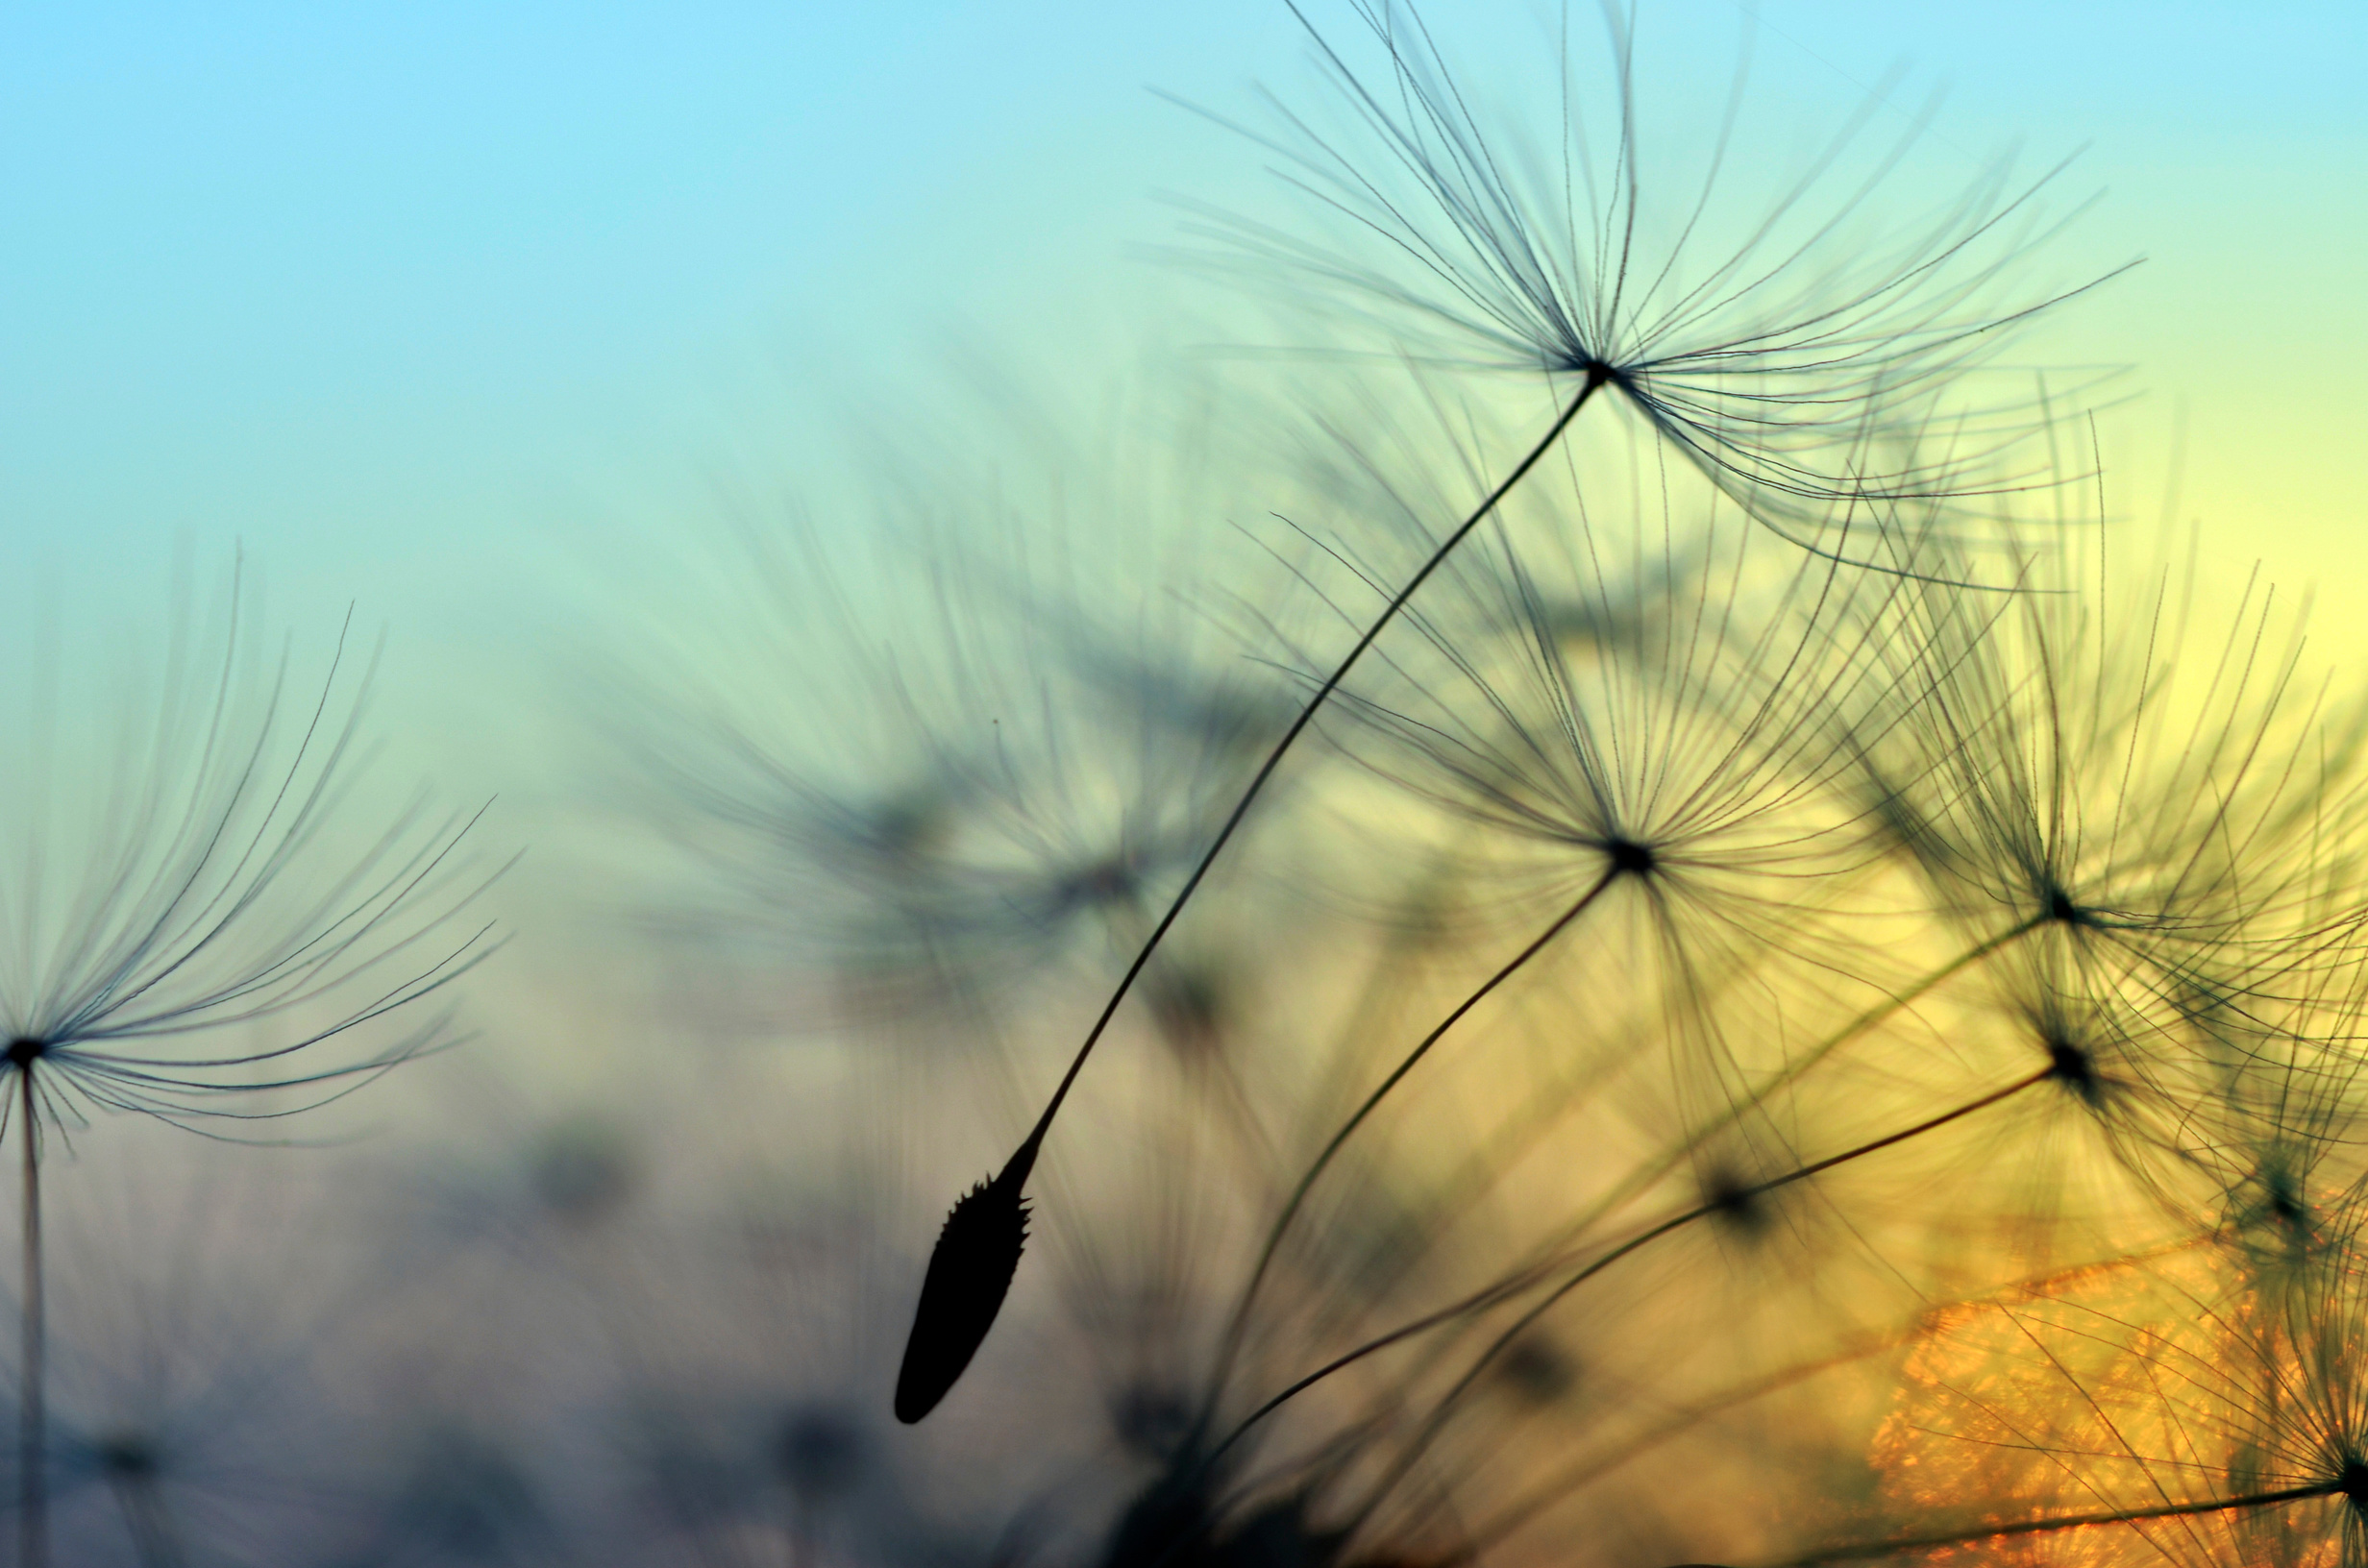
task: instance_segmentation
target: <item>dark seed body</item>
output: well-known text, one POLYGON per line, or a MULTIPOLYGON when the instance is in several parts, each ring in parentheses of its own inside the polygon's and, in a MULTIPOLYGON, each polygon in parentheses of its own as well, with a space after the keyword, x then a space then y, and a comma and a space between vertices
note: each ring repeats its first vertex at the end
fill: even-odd
POLYGON ((1011 1284, 1026 1239, 1027 1213, 1022 1191, 1025 1171, 1007 1168, 999 1177, 977 1184, 950 1213, 926 1270, 895 1394, 894 1410, 900 1422, 916 1423, 929 1413, 961 1376, 995 1321, 1011 1284))

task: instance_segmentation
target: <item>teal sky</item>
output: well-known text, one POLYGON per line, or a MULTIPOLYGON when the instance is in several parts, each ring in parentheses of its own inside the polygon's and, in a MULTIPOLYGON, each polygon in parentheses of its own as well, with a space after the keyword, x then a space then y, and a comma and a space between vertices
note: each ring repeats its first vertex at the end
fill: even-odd
MULTIPOLYGON (((242 539, 284 609, 354 598, 410 646, 479 647, 506 625, 513 656, 602 614, 605 553, 620 537, 655 541, 708 502, 717 473, 758 471, 789 489, 849 406, 886 407, 979 345, 1085 379, 1108 370, 1149 284, 1129 253, 1173 233, 1160 190, 1234 200, 1263 178, 1248 150, 1144 89, 1238 110, 1260 80, 1289 94, 1313 85, 1305 46, 1281 0, 1205 0, 1195 8, 930 0, 901 6, 268 3, 19 8, 0 58, 0 162, 12 225, 0 264, 0 525, 20 593, 73 595, 148 580, 177 544, 208 558, 242 539)), ((2186 508, 2286 576, 2368 583, 2360 267, 2368 180, 2368 12, 2350 3, 2232 8, 2056 1, 1942 8, 1771 2, 1763 8, 1755 92, 1846 108, 1895 62, 1952 88, 1936 137, 1968 162, 2016 138, 2038 159, 2087 145, 2081 179, 2109 192, 2083 243, 2150 262, 2050 339, 2064 355, 2135 362, 2148 400, 2115 416, 2117 462, 2152 494, 2175 413, 2190 431, 2186 508)), ((1428 6, 1443 36, 1534 25, 1517 4, 1428 6)), ((1691 0, 1645 9, 1644 29, 1733 25, 1733 6, 1691 0)))

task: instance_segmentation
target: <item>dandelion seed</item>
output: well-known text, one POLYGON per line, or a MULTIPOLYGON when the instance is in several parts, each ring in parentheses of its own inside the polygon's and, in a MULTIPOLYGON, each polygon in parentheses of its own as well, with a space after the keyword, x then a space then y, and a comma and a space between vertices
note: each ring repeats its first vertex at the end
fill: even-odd
POLYGON ((928 1263, 897 1384, 894 1408, 900 1421, 916 1423, 933 1409, 959 1378, 989 1332, 1007 1293, 1026 1241, 1028 1214, 1022 1189, 1033 1163, 1034 1145, 1030 1144, 996 1178, 978 1183, 950 1212, 928 1263))
POLYGON ((488 926, 459 924, 483 879, 470 877, 458 850, 476 816, 431 821, 414 805, 341 864, 326 846, 353 763, 361 706, 342 683, 343 637, 317 697, 290 717, 285 660, 259 684, 244 657, 234 579, 215 670, 176 669, 151 735, 81 775, 59 777, 54 757, 20 757, 13 802, 27 833, 0 896, 0 1035, 13 1086, 5 1121, 21 1148, 26 1306, 22 1333, 20 1558, 31 1568, 46 1562, 46 1502, 42 1494, 44 1321, 39 1169, 46 1136, 86 1125, 93 1113, 129 1112, 221 1137, 223 1124, 284 1117, 337 1099, 446 1040, 446 1019, 432 1017, 371 1049, 325 1063, 322 1047, 353 1040, 443 990, 489 954, 488 926), (50 861, 77 830, 87 835, 86 861, 63 883, 50 879, 50 861), (192 1044, 195 1036, 280 1027, 284 1039, 232 1047, 192 1044), (295 1095, 293 1102, 258 1110, 258 1095, 295 1095))
POLYGON ((2023 325, 2125 268, 2061 290, 2031 289, 2016 273, 2069 223, 2038 210, 2062 167, 2018 187, 2002 163, 1904 222, 1877 225, 1870 204, 1897 185, 1920 119, 1887 147, 1863 147, 1876 100, 1846 123, 1798 175, 1729 203, 1726 190, 1748 139, 1739 118, 1744 64, 1695 177, 1658 168, 1638 113, 1634 18, 1608 9, 1601 90, 1578 84, 1567 29, 1548 45, 1566 120, 1551 146, 1490 122, 1490 107, 1450 68, 1425 19, 1401 0, 1360 0, 1352 7, 1377 49, 1364 68, 1295 7, 1348 115, 1337 135, 1277 102, 1278 135, 1233 126, 1286 159, 1286 174, 1351 236, 1337 245, 1215 213, 1211 231, 1252 266, 1276 266, 1320 287, 1325 303, 1367 303, 1404 345, 1457 361, 1575 379, 1587 392, 1603 385, 1756 518, 1807 543, 1820 539, 1816 510, 1836 499, 1902 500, 1961 493, 2034 429, 2034 404, 2015 397, 1960 411, 1958 445, 1887 469, 1866 466, 1861 444, 1870 419, 1929 423, 1906 411, 1966 387, 2023 325), (1741 237, 1723 256, 1713 249, 1722 231, 1741 237))

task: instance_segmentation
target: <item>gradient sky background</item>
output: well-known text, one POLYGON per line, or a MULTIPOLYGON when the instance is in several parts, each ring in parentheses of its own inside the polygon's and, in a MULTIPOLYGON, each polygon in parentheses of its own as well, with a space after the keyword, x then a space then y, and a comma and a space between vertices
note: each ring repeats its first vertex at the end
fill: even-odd
MULTIPOLYGON (((389 637, 374 728, 387 742, 334 831, 374 836, 424 772, 440 809, 501 797, 472 839, 485 870, 529 851, 481 911, 517 941, 464 985, 459 1023, 479 1043, 397 1074, 303 1136, 360 1127, 492 1151, 471 1160, 325 1165, 363 1205, 326 1248, 290 1228, 306 1262, 374 1250, 373 1270, 293 1289, 282 1255, 212 1244, 249 1202, 123 1167, 127 1238, 199 1217, 160 1258, 172 1303, 237 1268, 251 1292, 206 1298, 185 1363, 161 1295, 111 1292, 170 1399, 133 1414, 281 1406, 308 1392, 242 1342, 273 1333, 334 1367, 333 1404, 395 1390, 376 1437, 424 1431, 422 1477, 485 1472, 548 1410, 570 1473, 604 1436, 586 1347, 624 1351, 632 1410, 673 1411, 660 1377, 696 1368, 683 1432, 703 1443, 711 1389, 736 1433, 766 1409, 695 1336, 747 1301, 765 1377, 869 1377, 859 1355, 816 1370, 843 1316, 891 1334, 909 1295, 848 1294, 808 1327, 766 1286, 708 1305, 704 1273, 655 1270, 777 1235, 818 1290, 927 1240, 940 1199, 996 1157, 974 1135, 1024 1112, 1024 1057, 961 1040, 961 1059, 858 1048, 931 1088, 894 1113, 840 1092, 822 1053, 696 1053, 740 1030, 791 1034, 814 976, 678 960, 633 919, 700 886, 691 859, 635 837, 620 763, 596 743, 603 671, 647 666, 653 621, 684 610, 670 556, 718 571, 732 496, 833 489, 853 432, 918 400, 962 404, 960 367, 981 356, 1089 402, 1189 282, 1140 259, 1178 229, 1163 190, 1252 206, 1275 195, 1252 150, 1146 89, 1242 111, 1261 80, 1290 97, 1321 90, 1285 0, 34 0, 0 12, 0 901, 37 865, 82 865, 8 796, 11 764, 40 765, 41 649, 58 635, 140 662, 160 651, 176 560, 215 580, 240 542, 308 697, 346 604, 389 637), (622 1129, 627 1179, 659 1246, 593 1254, 523 1228, 550 1131, 622 1129), (880 1144, 926 1179, 914 1227, 844 1261, 771 1216, 823 1191, 821 1237, 870 1189, 777 1183, 880 1144), (384 1275, 426 1252, 456 1257, 456 1295, 384 1275), (387 1245, 381 1220, 418 1208, 437 1229, 387 1245), (510 1257, 559 1260, 523 1290, 496 1264, 510 1257), (623 1284, 590 1312, 584 1282, 623 1284)), ((2186 514, 2202 519, 2212 558, 2318 586, 2320 643, 2368 681, 2368 4, 2151 0, 1764 0, 1754 98, 1840 117, 1903 61, 1908 106, 1935 80, 1954 89, 1925 151, 1946 189, 2016 139, 2035 168, 2086 144, 2072 188, 2109 191, 2071 254, 2147 265, 2046 329, 2035 355, 2137 367, 2105 437, 2127 511, 2148 519, 2183 420, 2186 514)), ((1717 22, 1705 90, 1724 85, 1734 0, 1642 0, 1646 34, 1717 22)), ((1548 0, 1422 0, 1443 36, 1495 35, 1548 0)), ((1162 1201, 1149 1241, 1108 1278, 1234 1233, 1162 1201)), ((199 1476, 294 1498, 234 1447, 209 1447, 199 1476)), ((66 724, 136 725, 64 677, 66 724)), ((79 1169, 111 1185, 120 1127, 102 1127, 79 1169)), ((1295 1032, 1340 989, 1322 974, 1279 1016, 1295 1032)), ((1281 962, 1332 963, 1332 925, 1281 962)), ((55 871, 42 886, 60 905, 99 887, 55 871)), ((963 1468, 957 1501, 1002 1484, 999 1471, 963 1468)), ((1332 27, 1353 28, 1347 0, 1301 0, 1332 27)), ((62 746, 62 794, 94 772, 62 746)), ((1014 1449, 1073 1461, 1033 1427, 1014 1449)), ((245 1167, 297 1191, 296 1164, 245 1167)), ((1039 1259, 1023 1293, 1061 1280, 1039 1259)), ((26 920, 0 941, 37 953, 26 920)))
MULTIPOLYGON (((1173 234, 1162 189, 1231 200, 1261 179, 1245 147, 1144 89, 1239 110, 1253 81, 1310 90, 1306 44, 1280 0, 1205 0, 1195 8, 924 0, 900 6, 362 3, 19 8, 0 55, 0 157, 12 238, 0 255, 0 506, 12 595, 109 620, 146 614, 175 546, 216 561, 241 539, 272 590, 277 622, 312 626, 352 598, 395 635, 389 704, 407 722, 444 713, 465 733, 549 691, 545 670, 632 598, 616 540, 655 547, 712 503, 717 474, 762 471, 788 489, 850 404, 880 405, 944 376, 958 344, 1015 345, 1050 376, 1086 380, 1112 368, 1149 271, 1127 252, 1173 234)), ((1937 135, 1967 163, 2017 137, 2039 162, 2086 143, 2080 180, 2109 194, 2083 233, 2099 257, 2151 259, 2045 340, 2053 355, 2134 362, 2146 400, 2112 416, 2111 451, 2132 490, 2156 496, 2176 419, 2190 432, 2183 510, 2204 519, 2213 548, 2319 586, 2324 643, 2368 652, 2368 453, 2361 256, 2368 253, 2368 12, 2353 2, 2248 8, 2054 0, 1937 8, 1774 0, 1764 8, 1755 93, 1851 105, 1894 62, 1953 86, 1937 135)), ((1504 7, 1442 1, 1425 12, 1443 34, 1497 25, 1504 7)), ((1645 9, 1647 30, 1720 12, 1698 4, 1645 9)))

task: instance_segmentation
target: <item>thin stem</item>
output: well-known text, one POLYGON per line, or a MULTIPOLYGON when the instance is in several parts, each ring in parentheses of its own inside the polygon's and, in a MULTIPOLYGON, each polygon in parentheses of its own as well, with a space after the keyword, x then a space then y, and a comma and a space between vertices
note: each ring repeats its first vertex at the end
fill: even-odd
POLYGON ((22 1159, 22 1227, 23 1288, 19 1456, 20 1483, 19 1561, 23 1568, 46 1568, 49 1562, 45 1458, 45 1301, 42 1263, 38 1155, 36 1133, 33 1066, 29 1060, 19 1064, 19 1102, 22 1159))
POLYGON ((1838 1547, 1785 1562, 1779 1568, 1813 1568, 1817 1565, 2001 1537, 2029 1535, 2095 1526, 2140 1522, 2261 1507, 2335 1495, 2342 1489, 2339 1482, 2317 1483, 2242 1496, 2124 1509, 1982 1527, 1946 1533, 1838 1547))
POLYGON ((1590 369, 1584 385, 1528 453, 1443 540, 1398 591, 1322 683, 1267 755, 1223 823, 1114 989, 1029 1135, 1004 1167, 1003 1175, 1025 1177, 1057 1113, 1087 1060, 1141 973, 1290 749, 1369 649, 1433 574, 1526 475, 1542 459, 1611 373, 1603 366, 1590 369))
POLYGON ((1362 1103, 1331 1138, 1293 1189, 1268 1234, 1264 1246, 1231 1318, 1211 1376, 1206 1402, 1195 1426, 1197 1432, 1210 1418, 1240 1348, 1251 1308, 1284 1237, 1315 1185, 1349 1139, 1382 1102, 1458 1021, 1546 947, 1601 896, 1623 872, 1616 864, 1604 871, 1587 891, 1441 1020, 1362 1103))

